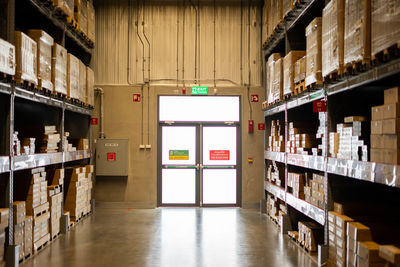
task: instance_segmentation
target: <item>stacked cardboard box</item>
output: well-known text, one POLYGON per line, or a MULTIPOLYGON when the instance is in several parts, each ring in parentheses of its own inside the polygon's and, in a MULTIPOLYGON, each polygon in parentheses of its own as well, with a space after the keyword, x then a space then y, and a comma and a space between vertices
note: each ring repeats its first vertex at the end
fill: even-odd
POLYGON ((327 120, 327 113, 325 112, 319 112, 319 121, 320 123, 318 128, 317 131, 316 137, 318 141, 318 148, 312 148, 312 154, 315 156, 325 156, 327 155, 326 150, 326 137, 325 139, 327 132, 326 134, 327 120))
POLYGON ((366 241, 364 242, 359 242, 358 241, 356 266, 363 267, 376 267, 383 266, 384 262, 382 258, 380 257, 379 256, 379 244, 373 241, 366 241))
POLYGON ((271 123, 271 134, 268 138, 268 145, 267 150, 275 152, 283 152, 285 151, 284 142, 284 135, 283 137, 284 129, 284 122, 283 122, 279 120, 272 120, 271 123))
POLYGON ((48 34, 42 30, 28 30, 28 34, 37 44, 37 75, 39 88, 44 88, 48 90, 53 91, 52 75, 52 48, 54 41, 52 37, 48 34))
POLYGON ((60 135, 57 131, 56 126, 43 126, 42 130, 43 134, 42 143, 40 147, 40 153, 54 153, 58 152, 58 143, 62 140, 60 139, 60 135))
POLYGON ((20 249, 19 250, 19 260, 22 260, 24 257, 24 224, 26 217, 26 205, 24 201, 15 201, 13 204, 13 236, 13 245, 18 245, 20 249))
POLYGON ((277 59, 274 64, 273 77, 273 83, 272 87, 273 101, 276 102, 283 100, 283 59, 281 58, 277 59))
POLYGON ((296 61, 294 71, 294 83, 297 84, 305 80, 306 74, 306 56, 303 57, 296 61))
POLYGON ((64 169, 53 169, 55 170, 50 170, 47 172, 47 176, 51 185, 58 185, 62 186, 64 184, 64 180, 65 176, 64 173, 64 169))
POLYGON ((28 155, 35 154, 35 142, 36 138, 24 138, 22 142, 23 150, 24 151, 23 153, 24 155, 28 155))
POLYGON ((69 143, 68 136, 69 138, 70 134, 69 132, 64 132, 63 140, 63 144, 64 148, 63 149, 64 152, 70 152, 78 150, 74 147, 72 143, 69 143))
POLYGON ((312 148, 316 145, 315 132, 315 124, 306 122, 289 122, 289 139, 287 145, 287 151, 294 154, 294 153, 299 154, 307 155, 311 154, 312 148))
POLYGON ((5 262, 5 246, 6 236, 5 231, 9 224, 9 209, 5 208, 1 208, 0 211, 0 266, 4 266, 5 262))
POLYGON ((366 117, 358 116, 351 116, 344 119, 345 123, 337 124, 337 129, 336 133, 330 133, 329 138, 329 153, 331 157, 343 159, 362 161, 368 161, 368 147, 367 142, 369 129, 366 117))
POLYGON ((299 173, 289 172, 288 175, 288 185, 287 183, 288 188, 291 188, 292 192, 293 195, 297 198, 305 200, 305 194, 304 190, 309 181, 313 174, 309 173, 299 173))
POLYGON ((77 98, 83 103, 87 102, 86 101, 86 68, 85 64, 81 61, 79 61, 79 89, 78 93, 79 97, 77 98))
POLYGON ((371 48, 373 56, 394 45, 397 45, 398 41, 400 38, 400 22, 399 18, 400 10, 400 6, 397 0, 372 0, 371 21, 371 38, 372 46, 371 48))
POLYGON ((285 174, 284 170, 284 166, 280 164, 279 165, 274 161, 272 161, 272 164, 267 167, 266 174, 266 180, 270 182, 279 186, 284 186, 284 179, 285 181, 284 174, 285 174))
POLYGON ((13 134, 13 144, 14 156, 20 156, 21 154, 21 143, 18 137, 18 133, 19 134, 16 130, 13 134))
POLYGON ((399 266, 400 262, 400 247, 392 245, 381 245, 383 246, 379 246, 379 256, 387 262, 385 265, 386 266, 392 266, 389 264, 392 264, 396 266, 399 266))
POLYGON ((59 234, 60 230, 60 220, 62 213, 62 203, 63 195, 58 185, 50 185, 52 186, 48 186, 48 197, 50 205, 50 235, 51 239, 53 239, 59 234))
POLYGON ((91 40, 94 44, 95 42, 95 9, 91 1, 88 1, 87 4, 87 35, 90 41, 91 40))
POLYGON ((267 197, 267 213, 271 218, 277 222, 279 221, 280 201, 280 200, 268 194, 267 197))
POLYGON ((15 75, 16 61, 15 46, 8 42, 0 38, 0 72, 3 73, 10 75, 15 75))
POLYGON ((322 21, 321 17, 317 17, 307 26, 306 31, 306 71, 305 86, 307 87, 314 84, 322 84, 322 25, 322 21))
POLYGON ((307 195, 305 195, 306 199, 306 201, 308 201, 313 205, 322 209, 324 209, 325 197, 325 179, 323 175, 315 174, 314 172, 313 177, 313 178, 310 182, 310 188, 305 188, 305 193, 307 193, 307 195))
POLYGON ((345 15, 344 38, 344 65, 352 64, 363 61, 368 62, 371 57, 371 0, 345 0, 345 15))
POLYGON ((324 234, 323 227, 315 223, 311 222, 298 222, 298 239, 299 243, 305 247, 308 251, 313 252, 317 251, 317 248, 318 244, 322 244, 323 242, 324 234))
MULTIPOLYGON (((347 258, 346 260, 347 266, 359 266, 359 264, 357 264, 357 257, 358 259, 360 253, 358 249, 359 247, 359 243, 362 242, 368 241, 372 241, 372 237, 370 228, 358 222, 349 222, 347 225, 347 258)), ((364 257, 362 253, 361 252, 362 256, 360 258, 364 257)))
POLYGON ((54 92, 62 94, 66 96, 67 94, 67 50, 63 47, 62 46, 55 43, 53 46, 52 70, 52 80, 54 87, 54 92))
POLYGON ((16 79, 18 83, 22 83, 24 81, 31 83, 38 86, 37 73, 37 43, 27 35, 24 33, 16 30, 15 35, 16 59, 16 79))
POLYGON ((86 67, 86 80, 87 78, 86 85, 86 91, 85 89, 86 95, 86 105, 94 107, 94 74, 93 70, 88 67, 86 67))
POLYGON ((395 164, 400 164, 400 138, 399 134, 400 130, 400 106, 399 101, 400 91, 399 87, 384 90, 384 105, 380 106, 372 107, 371 118, 372 118, 371 125, 371 161, 380 163, 395 164))
POLYGON ((74 17, 74 0, 52 0, 53 4, 56 9, 59 9, 63 11, 65 15, 66 15, 71 18, 74 17))
POLYGON ((33 230, 32 225, 33 227, 33 220, 32 216, 26 216, 25 222, 24 225, 24 246, 23 248, 25 257, 29 255, 32 255, 32 248, 33 242, 32 238, 33 230))
POLYGON ((87 0, 75 0, 74 3, 74 12, 75 10, 74 17, 78 24, 78 30, 82 32, 83 34, 87 36, 88 31, 87 33, 88 27, 87 29, 88 24, 87 17, 87 0))
POLYGON ((345 266, 346 261, 347 247, 347 223, 354 220, 351 218, 333 211, 328 212, 329 246, 329 257, 332 262, 336 263, 337 266, 345 266))
POLYGON ((332 73, 336 72, 340 75, 343 71, 344 53, 344 0, 332 0, 327 4, 323 10, 322 23, 322 73, 323 77, 325 77, 332 73))
POLYGON ((275 64, 281 57, 282 56, 278 53, 274 53, 268 58, 267 67, 267 75, 266 73, 267 83, 266 87, 267 95, 267 100, 268 104, 270 104, 274 103, 274 89, 273 91, 274 86, 275 68, 275 64))
POLYGON ((296 62, 305 56, 305 51, 291 51, 284 57, 283 64, 283 95, 289 95, 294 92, 295 92, 295 84, 294 80, 295 76, 295 72, 296 62))
POLYGON ((67 94, 68 98, 75 99, 79 99, 79 83, 80 85, 79 73, 80 69, 79 68, 79 59, 74 56, 73 55, 68 53, 67 58, 67 94))

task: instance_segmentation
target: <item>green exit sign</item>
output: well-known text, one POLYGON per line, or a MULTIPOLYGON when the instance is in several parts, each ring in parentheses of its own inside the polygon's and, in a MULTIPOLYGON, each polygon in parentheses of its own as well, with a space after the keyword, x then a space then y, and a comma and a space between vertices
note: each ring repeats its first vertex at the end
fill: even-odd
POLYGON ((205 87, 192 87, 191 90, 191 94, 194 95, 207 95, 207 89, 209 88, 205 87))

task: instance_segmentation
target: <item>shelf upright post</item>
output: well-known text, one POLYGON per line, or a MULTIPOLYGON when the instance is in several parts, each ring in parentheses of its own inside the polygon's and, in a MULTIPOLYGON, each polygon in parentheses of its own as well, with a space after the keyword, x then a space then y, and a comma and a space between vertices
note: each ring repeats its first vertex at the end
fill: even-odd
POLYGON ((7 198, 7 206, 9 209, 9 218, 8 237, 7 235, 8 240, 6 254, 7 266, 15 267, 19 265, 19 249, 20 249, 18 245, 14 245, 13 235, 14 231, 13 218, 13 199, 14 177, 14 151, 13 147, 14 139, 13 141, 14 127, 14 117, 15 119, 14 113, 15 89, 15 85, 13 82, 11 85, 10 104, 9 119, 8 117, 9 123, 9 144, 10 166, 9 181, 7 191, 8 191, 7 198))
MULTIPOLYGON (((287 201, 287 193, 288 173, 288 169, 287 154, 288 156, 287 149, 288 129, 288 120, 287 107, 287 103, 284 104, 285 124, 284 122, 285 127, 284 146, 285 162, 284 160, 285 168, 285 198, 284 196, 285 201, 285 205, 288 212, 289 213, 287 201)), ((286 235, 288 231, 292 230, 291 222, 290 218, 290 214, 286 214, 286 215, 282 217, 283 221, 281 227, 281 233, 286 235)))
MULTIPOLYGON (((66 154, 64 143, 64 137, 65 131, 64 127, 65 123, 65 111, 66 103, 64 99, 62 106, 61 113, 60 129, 61 141, 61 149, 63 157, 62 164, 61 168, 64 169, 65 168, 66 154)), ((64 201, 65 203, 64 197, 64 193, 65 189, 63 183, 62 190, 62 196, 63 196, 61 208, 61 215, 62 213, 60 220, 60 232, 63 234, 67 234, 69 225, 68 216, 64 215, 64 201)))
MULTIPOLYGON (((264 190, 263 191, 263 196, 261 200, 260 198, 260 213, 262 214, 266 214, 266 200, 265 187, 266 169, 266 160, 264 155, 264 166, 263 175, 263 186, 264 190)), ((267 134, 265 129, 264 132, 264 146, 263 151, 265 151, 267 146, 267 140, 266 142, 267 134)), ((267 124, 267 122, 265 116, 264 117, 264 122, 266 126, 267 124)), ((266 94, 265 97, 264 99, 266 99, 266 94)), ((267 129, 267 127, 264 128, 267 129)))

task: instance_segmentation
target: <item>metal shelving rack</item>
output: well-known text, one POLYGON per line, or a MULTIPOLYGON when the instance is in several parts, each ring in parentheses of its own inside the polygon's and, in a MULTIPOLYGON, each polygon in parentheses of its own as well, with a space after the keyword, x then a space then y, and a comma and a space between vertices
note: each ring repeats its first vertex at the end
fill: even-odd
MULTIPOLYGON (((264 160, 279 162, 285 166, 285 188, 273 184, 265 180, 264 191, 283 201, 287 205, 324 226, 325 233, 324 244, 321 248, 321 255, 318 255, 319 264, 323 263, 327 258, 328 232, 327 220, 328 208, 332 206, 331 189, 328 180, 329 175, 339 175, 347 179, 358 180, 400 188, 400 165, 381 164, 373 162, 366 162, 333 158, 322 156, 317 156, 294 154, 286 152, 278 152, 264 151, 264 160), (287 191, 288 166, 294 166, 322 173, 325 177, 325 209, 320 209, 301 199, 295 197, 287 191)), ((287 140, 288 126, 288 111, 297 110, 314 101, 324 99, 328 105, 330 98, 357 89, 362 92, 361 87, 379 87, 379 82, 400 73, 400 58, 387 62, 369 66, 367 70, 358 74, 345 77, 333 83, 324 85, 312 91, 307 91, 282 102, 269 106, 264 112, 266 124, 270 120, 278 118, 285 121, 285 141, 287 140)), ((287 54, 291 50, 298 49, 298 42, 292 46, 289 36, 291 29, 305 28, 308 24, 303 21, 310 21, 315 17, 321 15, 323 9, 315 4, 323 5, 325 1, 319 1, 305 0, 301 5, 296 7, 291 16, 285 19, 263 46, 264 60, 268 60, 269 55, 278 52, 287 54)), ((331 115, 328 108, 326 113, 328 122, 325 129, 328 134, 331 115)))
MULTIPOLYGON (((7 239, 7 266, 18 266, 18 257, 16 248, 13 244, 13 208, 14 172, 34 168, 55 165, 63 167, 67 163, 84 160, 90 160, 92 155, 90 150, 84 150, 69 152, 64 151, 56 153, 13 156, 13 135, 15 124, 18 120, 15 112, 19 108, 16 102, 29 106, 40 106, 44 109, 51 109, 59 115, 57 124, 60 136, 64 136, 66 121, 66 113, 79 114, 80 125, 87 125, 87 138, 91 138, 90 118, 92 113, 92 109, 69 102, 65 99, 61 99, 51 95, 44 94, 39 91, 31 91, 17 85, 11 80, 6 81, 0 81, 0 100, 7 105, 7 109, 0 111, 0 118, 5 119, 6 134, 5 138, 0 140, 0 174, 6 177, 8 183, 6 193, 6 207, 10 207, 9 216, 9 226, 6 241, 7 239)), ((65 18, 53 9, 49 1, 33 0, 21 0, 16 7, 16 0, 9 0, 4 3, 0 3, 0 37, 14 44, 14 31, 28 29, 28 27, 37 27, 43 29, 53 36, 54 40, 83 61, 87 66, 90 62, 94 45, 73 27, 67 23, 65 18)), ((63 149, 62 140, 59 149, 63 149)), ((69 226, 64 223, 65 229, 69 226)))

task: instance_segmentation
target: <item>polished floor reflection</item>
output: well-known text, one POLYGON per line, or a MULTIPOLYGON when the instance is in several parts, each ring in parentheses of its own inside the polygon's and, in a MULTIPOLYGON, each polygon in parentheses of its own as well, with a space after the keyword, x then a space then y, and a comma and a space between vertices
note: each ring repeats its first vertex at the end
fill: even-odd
POLYGON ((95 214, 80 223, 66 235, 62 236, 33 258, 20 266, 58 266, 129 266, 196 267, 276 266, 282 267, 301 266, 316 266, 315 262, 286 237, 279 234, 276 227, 265 216, 260 214, 255 210, 249 210, 234 208, 177 208, 143 209, 127 209, 115 207, 105 207, 97 206, 95 214))

